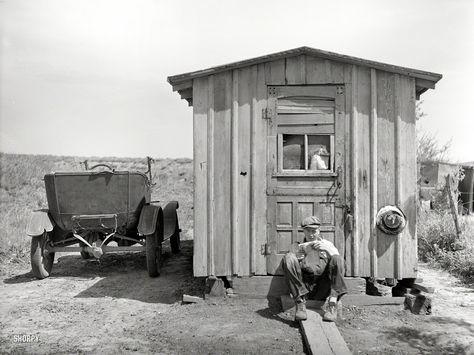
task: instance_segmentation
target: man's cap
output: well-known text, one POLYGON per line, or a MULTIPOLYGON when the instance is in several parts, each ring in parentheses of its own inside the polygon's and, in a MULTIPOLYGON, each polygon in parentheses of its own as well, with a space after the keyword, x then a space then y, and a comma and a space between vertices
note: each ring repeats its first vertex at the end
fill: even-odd
POLYGON ((315 216, 310 216, 305 218, 304 218, 301 225, 302 225, 303 228, 319 228, 321 224, 319 219, 315 216))

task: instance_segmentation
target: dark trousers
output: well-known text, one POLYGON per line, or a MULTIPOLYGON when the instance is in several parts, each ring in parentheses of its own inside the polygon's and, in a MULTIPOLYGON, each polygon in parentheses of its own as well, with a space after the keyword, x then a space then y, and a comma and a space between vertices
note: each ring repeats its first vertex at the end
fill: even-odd
POLYGON ((290 252, 284 256, 282 264, 288 286, 292 295, 295 300, 302 296, 306 295, 317 300, 326 300, 327 297, 337 297, 338 300, 348 291, 344 281, 344 267, 343 260, 339 255, 335 255, 329 258, 328 262, 324 271, 321 275, 317 276, 303 272, 299 262, 295 254, 290 252))

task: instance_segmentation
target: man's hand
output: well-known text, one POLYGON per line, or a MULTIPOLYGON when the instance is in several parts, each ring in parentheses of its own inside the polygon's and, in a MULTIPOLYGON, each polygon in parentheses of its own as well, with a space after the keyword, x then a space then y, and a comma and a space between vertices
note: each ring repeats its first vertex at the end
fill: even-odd
POLYGON ((339 253, 337 249, 333 244, 333 243, 327 240, 323 239, 324 240, 317 241, 316 240, 312 246, 314 249, 318 249, 326 252, 331 256, 335 255, 339 255, 339 253))

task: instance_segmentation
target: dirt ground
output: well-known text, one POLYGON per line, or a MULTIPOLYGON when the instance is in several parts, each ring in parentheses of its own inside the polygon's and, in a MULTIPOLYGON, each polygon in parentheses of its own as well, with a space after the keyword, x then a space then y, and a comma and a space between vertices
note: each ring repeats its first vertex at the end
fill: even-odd
MULTIPOLYGON (((298 324, 291 320, 292 315, 281 312, 280 304, 275 301, 244 299, 238 297, 206 300, 196 304, 181 304, 182 294, 203 295, 204 280, 192 278, 192 241, 184 241, 182 254, 172 255, 166 246, 162 274, 159 278, 149 278, 146 271, 144 254, 108 254, 100 262, 82 259, 79 255, 60 255, 51 277, 41 281, 33 278, 28 264, 2 266, 0 281, 0 349, 1 353, 30 354, 69 353, 92 354, 148 353, 167 354, 301 354, 305 352, 298 324)), ((341 333, 354 354, 474 354, 474 289, 454 285, 452 276, 429 269, 422 265, 420 275, 429 285, 438 286, 434 296, 434 307, 432 316, 414 316, 397 305, 354 307, 348 304, 344 305, 344 319, 337 322, 341 333)))

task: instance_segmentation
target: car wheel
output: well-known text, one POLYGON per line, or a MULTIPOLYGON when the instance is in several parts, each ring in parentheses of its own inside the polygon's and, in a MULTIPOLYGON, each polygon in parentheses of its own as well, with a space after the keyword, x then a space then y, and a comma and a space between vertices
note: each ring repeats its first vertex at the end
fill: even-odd
POLYGON ((32 271, 35 277, 39 279, 43 279, 49 277, 51 272, 54 260, 54 253, 48 253, 45 248, 47 240, 46 233, 39 236, 33 236, 31 240, 31 261, 32 271))
POLYGON ((84 251, 81 251, 80 254, 83 259, 90 259, 91 257, 91 256, 88 252, 84 251))
POLYGON ((145 245, 146 249, 146 257, 147 267, 148 273, 150 277, 156 277, 160 275, 161 267, 161 243, 159 240, 158 233, 154 233, 146 236, 146 241, 145 245))
POLYGON ((178 220, 176 218, 176 224, 174 233, 171 237, 170 240, 171 249, 174 254, 176 254, 180 252, 180 232, 178 220))

